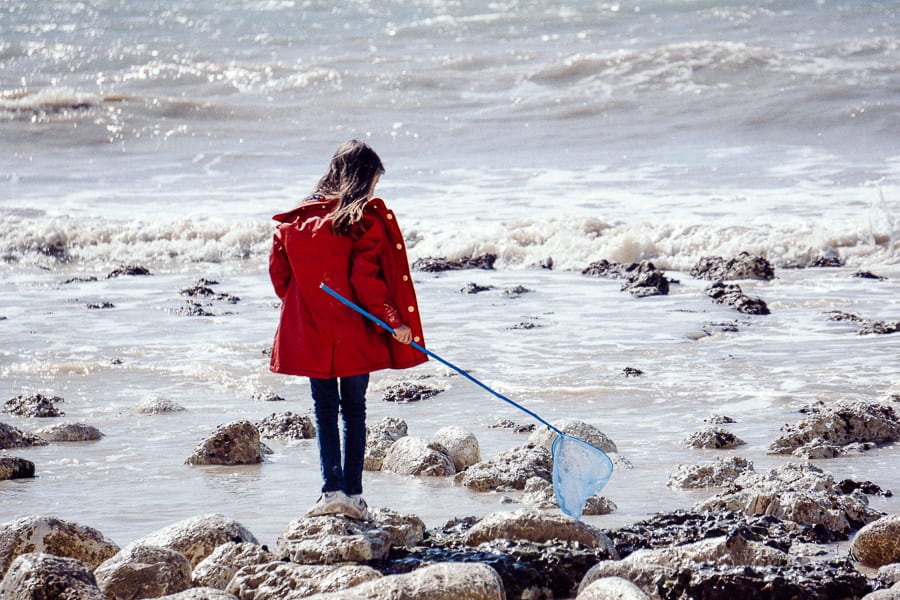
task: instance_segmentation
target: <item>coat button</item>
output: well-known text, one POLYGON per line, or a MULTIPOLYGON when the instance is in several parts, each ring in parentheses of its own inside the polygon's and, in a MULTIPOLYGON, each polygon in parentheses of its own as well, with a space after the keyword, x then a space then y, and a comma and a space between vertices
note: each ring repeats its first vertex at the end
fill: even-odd
POLYGON ((407 281, 409 280, 409 276, 407 275, 403 275, 402 277, 403 281, 407 281))
POLYGON ((402 248, 402 244, 398 243, 396 245, 396 249, 401 250, 402 248))
POLYGON ((415 336, 413 339, 414 342, 419 343, 421 338, 419 336, 415 336))
POLYGON ((412 313, 412 312, 416 311, 415 310, 414 306, 408 306, 408 312, 412 313))
POLYGON ((386 217, 388 220, 392 220, 393 219, 393 215, 391 214, 387 214, 386 217))

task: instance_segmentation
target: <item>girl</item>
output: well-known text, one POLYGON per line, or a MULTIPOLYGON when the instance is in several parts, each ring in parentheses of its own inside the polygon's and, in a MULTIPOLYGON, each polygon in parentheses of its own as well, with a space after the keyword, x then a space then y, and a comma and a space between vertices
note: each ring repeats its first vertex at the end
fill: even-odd
POLYGON ((424 345, 417 303, 403 238, 393 213, 373 194, 384 168, 378 155, 366 144, 352 139, 339 147, 312 195, 292 211, 272 217, 278 222, 269 261, 270 278, 282 304, 280 322, 275 336, 270 367, 273 372, 309 377, 314 407, 323 483, 321 496, 306 516, 341 513, 354 519, 369 519, 367 506, 362 496, 362 475, 366 442, 365 397, 370 372, 387 368, 403 369, 425 362, 426 356, 408 345, 411 340, 424 345), (380 318, 394 329, 393 337, 319 288, 321 281, 380 318), (343 421, 343 461, 337 421, 339 411, 343 421))

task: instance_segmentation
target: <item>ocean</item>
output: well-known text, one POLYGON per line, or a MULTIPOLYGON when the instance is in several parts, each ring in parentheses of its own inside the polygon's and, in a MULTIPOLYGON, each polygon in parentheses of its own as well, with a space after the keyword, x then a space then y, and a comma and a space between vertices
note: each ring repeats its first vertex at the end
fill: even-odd
MULTIPOLYGON (((619 507, 610 515, 585 518, 600 527, 617 527, 658 511, 687 508, 716 490, 678 491, 665 486, 674 466, 739 454, 763 471, 791 459, 765 453, 783 425, 798 422, 808 404, 856 400, 891 403, 900 390, 900 335, 858 335, 854 324, 827 320, 832 309, 885 321, 900 320, 900 8, 896 1, 769 1, 655 0, 638 2, 458 1, 138 0, 0 1, 0 365, 0 401, 30 392, 61 396, 66 421, 93 424, 105 434, 102 440, 5 451, 36 463, 36 479, 0 482, 0 523, 30 514, 49 514, 95 527, 121 545, 184 518, 216 511, 239 520, 267 544, 318 498, 320 482, 315 441, 267 442, 274 452, 262 466, 192 467, 183 464, 195 446, 219 424, 281 412, 310 413, 306 380, 271 374, 266 355, 279 313, 266 270, 275 213, 290 209, 312 190, 335 148, 347 138, 366 139, 387 167, 378 189, 406 234, 410 259, 497 254, 496 269, 414 274, 429 348, 547 419, 578 418, 603 430, 633 467, 617 469, 603 493, 619 507), (745 293, 765 299, 772 314, 752 317, 711 302, 689 270, 702 256, 734 256, 743 251, 766 258, 776 267, 774 281, 738 281, 745 293), (637 299, 620 290, 621 281, 584 277, 582 269, 600 258, 622 263, 647 260, 676 280, 669 295, 637 299), (683 443, 713 413, 733 417, 729 429, 748 443, 733 450, 695 450, 683 443), (207 316, 186 316, 183 290, 202 277, 240 302, 210 302, 207 316), (149 397, 174 401, 187 411, 148 417, 133 410, 149 397), (121 265, 143 265, 150 276, 106 278, 121 265), (459 292, 471 281, 494 289, 474 295, 459 292), (517 285, 532 290, 515 298, 503 293, 517 285), (823 256, 843 266, 814 267, 823 256), (866 270, 884 280, 853 277, 866 270), (626 378, 627 366, 645 374, 626 378)), ((458 424, 477 435, 484 459, 525 442, 526 436, 490 426, 505 418, 527 425, 529 418, 433 361, 411 371, 374 373, 369 396, 369 423, 390 415, 406 420, 410 435, 428 438, 441 427, 458 424), (399 404, 381 401, 389 385, 424 376, 446 391, 422 402, 399 404)), ((430 528, 459 517, 511 509, 500 494, 476 494, 445 480, 365 473, 368 504, 420 515, 430 528)), ((839 478, 869 480, 900 494, 897 444, 815 464, 839 478)), ((28 431, 60 420, 3 416, 2 421, 28 431)), ((896 513, 898 495, 870 499, 875 508, 896 513)))

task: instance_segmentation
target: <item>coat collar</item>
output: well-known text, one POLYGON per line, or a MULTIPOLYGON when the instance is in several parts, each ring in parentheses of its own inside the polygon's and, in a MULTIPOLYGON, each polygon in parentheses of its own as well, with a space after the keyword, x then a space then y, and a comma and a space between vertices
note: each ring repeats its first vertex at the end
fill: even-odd
MULTIPOLYGON (((298 206, 292 210, 274 215, 273 220, 283 223, 288 223, 296 220, 298 216, 310 210, 326 208, 329 212, 333 208, 337 201, 333 199, 326 199, 320 196, 311 196, 298 206)), ((366 203, 366 209, 371 209, 383 216, 389 212, 382 198, 375 197, 370 200, 366 203)))

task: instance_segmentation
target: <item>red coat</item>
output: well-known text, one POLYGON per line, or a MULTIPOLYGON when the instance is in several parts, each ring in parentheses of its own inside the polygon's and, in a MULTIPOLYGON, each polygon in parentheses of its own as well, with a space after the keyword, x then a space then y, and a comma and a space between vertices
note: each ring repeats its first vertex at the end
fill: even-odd
POLYGON ((318 286, 322 282, 393 327, 405 324, 412 328, 413 341, 424 346, 422 327, 403 237, 392 211, 388 210, 380 198, 367 202, 361 221, 354 225, 350 235, 340 236, 334 233, 328 214, 336 205, 336 200, 316 200, 305 202, 293 210, 273 217, 281 223, 275 232, 269 264, 270 276, 277 295, 282 299, 281 317, 274 341, 270 367, 273 372, 321 378, 352 376, 387 368, 403 369, 425 362, 428 357, 411 346, 398 342, 385 330, 341 303, 318 286))

